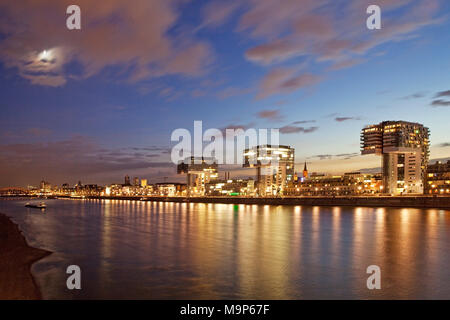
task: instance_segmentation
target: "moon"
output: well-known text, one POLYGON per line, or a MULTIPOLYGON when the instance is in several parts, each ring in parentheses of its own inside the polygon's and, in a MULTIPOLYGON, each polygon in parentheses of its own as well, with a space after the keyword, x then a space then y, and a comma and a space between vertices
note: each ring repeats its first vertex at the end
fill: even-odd
POLYGON ((50 50, 43 50, 39 55, 39 60, 45 62, 51 60, 52 56, 52 54, 50 50))

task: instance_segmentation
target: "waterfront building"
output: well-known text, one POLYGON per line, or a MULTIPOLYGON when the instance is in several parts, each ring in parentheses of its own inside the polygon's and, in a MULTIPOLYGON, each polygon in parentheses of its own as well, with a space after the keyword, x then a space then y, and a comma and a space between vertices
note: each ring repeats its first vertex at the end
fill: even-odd
POLYGON ((450 160, 445 163, 438 161, 428 166, 427 171, 425 187, 425 194, 446 194, 446 195, 450 194, 450 160))
POLYGON ((169 183, 165 182, 163 183, 158 183, 154 184, 154 195, 163 196, 180 196, 184 194, 186 189, 186 184, 180 183, 169 183))
POLYGON ((288 184, 294 180, 294 148, 287 146, 261 145, 248 149, 244 149, 244 162, 243 167, 252 168, 257 168, 257 192, 259 196, 265 196, 282 195, 284 192, 288 184))
POLYGON ((77 186, 75 189, 75 195, 80 196, 100 196, 104 192, 105 188, 101 186, 99 186, 95 184, 88 184, 90 185, 85 185, 77 186))
POLYGON ((44 180, 43 179, 40 183, 40 192, 43 193, 49 193, 51 190, 51 184, 48 182, 44 180))
POLYGON ((123 194, 123 188, 124 188, 122 184, 112 184, 107 188, 105 190, 105 195, 108 196, 122 196, 123 194))
POLYGON ((202 157, 203 158, 199 158, 191 157, 180 163, 177 167, 177 174, 186 174, 187 180, 187 196, 195 195, 197 196, 201 196, 205 195, 206 189, 206 184, 218 179, 218 165, 215 159, 202 157))
POLYGON ((382 190, 381 186, 382 180, 380 175, 364 174, 357 172, 353 172, 342 175, 330 175, 318 174, 312 175, 297 184, 290 184, 286 191, 286 195, 297 196, 349 196, 366 195, 380 193, 382 190))
POLYGON ((124 185, 127 186, 131 185, 130 180, 130 178, 127 174, 124 179, 124 185))
POLYGON ((141 187, 145 188, 145 186, 146 188, 148 183, 147 179, 141 179, 141 187))
POLYGON ((254 179, 230 179, 228 180, 218 180, 206 184, 206 191, 205 195, 212 196, 250 196, 254 195, 254 179))
POLYGON ((421 124, 403 121, 385 121, 378 124, 366 126, 361 133, 361 152, 363 155, 370 154, 382 155, 382 161, 383 191, 390 194, 416 193, 424 193, 424 182, 429 155, 429 129, 421 124))
POLYGON ((134 177, 133 181, 133 185, 136 186, 140 186, 139 179, 138 177, 134 177))
POLYGON ((60 194, 63 195, 69 195, 75 192, 75 188, 71 187, 70 186, 68 183, 64 183, 61 188, 60 190, 60 194))

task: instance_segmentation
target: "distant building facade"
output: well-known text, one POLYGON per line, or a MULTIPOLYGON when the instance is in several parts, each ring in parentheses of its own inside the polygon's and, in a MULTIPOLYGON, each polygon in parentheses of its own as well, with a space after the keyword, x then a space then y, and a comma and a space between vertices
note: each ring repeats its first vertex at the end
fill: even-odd
POLYGON ((450 160, 444 163, 437 161, 433 164, 429 165, 427 171, 425 187, 425 194, 443 194, 450 195, 450 160))

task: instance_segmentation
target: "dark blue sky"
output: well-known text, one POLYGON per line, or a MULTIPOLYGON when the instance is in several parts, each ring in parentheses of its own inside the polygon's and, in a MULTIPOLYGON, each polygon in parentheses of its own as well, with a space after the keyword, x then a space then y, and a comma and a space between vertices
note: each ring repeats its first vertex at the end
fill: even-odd
POLYGON ((136 1, 131 4, 119 0, 109 1, 107 6, 94 1, 78 0, 82 17, 82 31, 68 31, 65 26, 65 9, 71 2, 48 0, 3 1, 0 16, 0 186, 37 184, 41 177, 58 184, 78 181, 108 183, 121 180, 124 173, 160 182, 163 177, 175 178, 174 168, 169 164, 170 134, 176 128, 193 129, 193 120, 202 120, 204 129, 237 126, 260 128, 281 128, 281 143, 296 147, 296 163, 308 161, 311 170, 330 173, 378 167, 380 160, 374 156, 359 156, 359 132, 364 125, 385 120, 405 120, 423 123, 431 129, 431 158, 444 158, 450 155, 448 132, 450 89, 450 2, 442 0, 328 1, 297 0, 280 2, 275 0, 217 1, 136 1), (382 30, 366 29, 366 9, 369 4, 379 4, 382 11, 382 30))

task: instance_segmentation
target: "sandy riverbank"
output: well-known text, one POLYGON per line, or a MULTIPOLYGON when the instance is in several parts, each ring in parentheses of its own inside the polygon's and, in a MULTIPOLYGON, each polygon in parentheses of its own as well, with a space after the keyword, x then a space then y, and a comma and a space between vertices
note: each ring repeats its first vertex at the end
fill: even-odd
POLYGON ((41 299, 41 295, 38 287, 31 273, 31 265, 35 262, 52 253, 45 250, 29 247, 17 224, 13 223, 8 217, 0 213, 0 299, 5 300, 20 300, 41 299))

